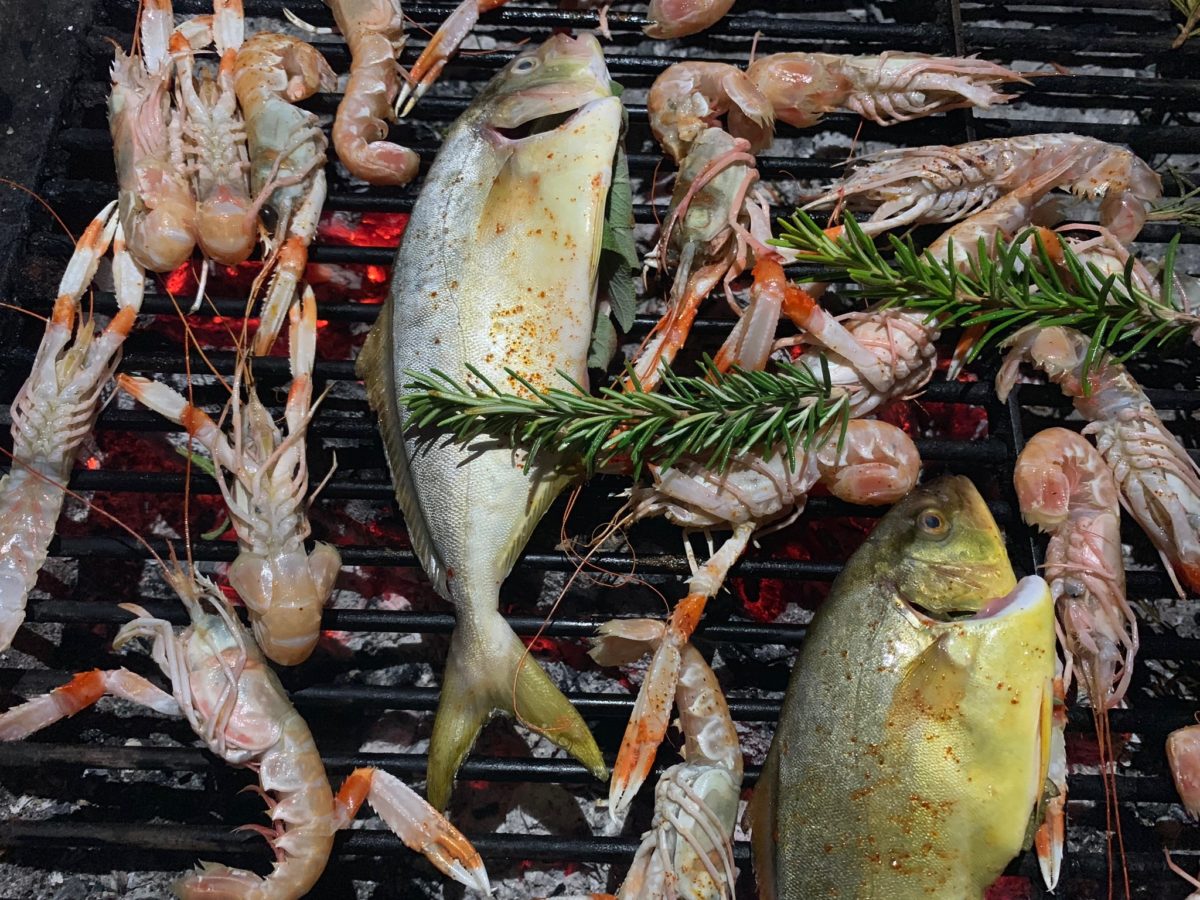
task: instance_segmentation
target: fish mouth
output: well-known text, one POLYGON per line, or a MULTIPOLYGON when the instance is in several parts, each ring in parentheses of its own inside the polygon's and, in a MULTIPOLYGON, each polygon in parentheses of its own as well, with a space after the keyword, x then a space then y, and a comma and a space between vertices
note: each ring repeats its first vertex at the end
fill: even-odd
POLYGON ((926 626, 974 622, 989 622, 1025 611, 1041 602, 1048 588, 1044 580, 1038 576, 1029 576, 1020 580, 1011 592, 1005 595, 991 600, 981 608, 933 610, 903 596, 898 597, 906 612, 920 623, 926 626))
POLYGON ((492 132, 508 141, 517 142, 532 137, 554 131, 567 124, 595 101, 591 101, 582 105, 565 110, 531 118, 527 121, 520 122, 512 126, 492 126, 492 132))
POLYGON ((973 616, 973 620, 993 620, 1027 611, 1041 602, 1048 592, 1048 584, 1039 576, 1033 575, 1021 579, 1013 590, 1006 595, 992 600, 973 616))

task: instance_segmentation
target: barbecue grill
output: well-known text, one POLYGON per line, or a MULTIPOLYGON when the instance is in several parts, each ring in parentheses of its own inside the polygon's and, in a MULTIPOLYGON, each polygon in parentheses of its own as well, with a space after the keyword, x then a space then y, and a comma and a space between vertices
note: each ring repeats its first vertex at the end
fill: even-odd
MULTIPOLYGON (((1157 168, 1195 166, 1200 140, 1200 81, 1187 78, 1199 51, 1168 49, 1175 32, 1165 0, 1036 3, 815 0, 800 14, 788 0, 744 0, 711 32, 668 45, 645 39, 641 4, 620 3, 609 14, 608 63, 630 106, 630 153, 640 237, 648 239, 670 193, 653 184, 660 155, 646 128, 645 90, 671 60, 697 55, 744 63, 756 38, 759 54, 793 49, 865 54, 889 49, 971 54, 1043 72, 1013 105, 982 114, 957 112, 886 130, 838 115, 803 133, 790 131, 759 164, 783 211, 813 184, 835 179, 854 139, 864 149, 1068 130, 1128 144, 1157 168), (1053 76, 1052 62, 1077 74, 1053 76)), ((399 521, 378 438, 351 360, 383 294, 396 240, 420 188, 364 189, 330 161, 330 195, 309 271, 321 301, 316 389, 332 388, 309 433, 314 483, 337 458, 337 469, 313 509, 315 536, 339 544, 345 567, 317 654, 282 678, 313 730, 334 779, 361 765, 380 765, 412 783, 420 781, 452 615, 423 582, 399 521)), ((237 791, 252 780, 200 751, 187 726, 109 701, 24 743, 0 745, 0 896, 163 896, 170 877, 203 857, 266 871, 271 856, 259 837, 230 829, 263 819, 260 799, 237 791)), ((45 0, 0 9, 0 158, 0 174, 37 190, 76 232, 116 191, 105 114, 112 39, 128 48, 136 13, 135 0, 45 0)), ((563 529, 564 500, 549 512, 505 588, 502 608, 588 720, 612 762, 638 685, 589 663, 584 640, 614 614, 660 615, 688 569, 677 532, 659 521, 637 525, 623 544, 603 548, 546 625, 550 605, 576 564, 561 536, 588 536, 620 506, 619 480, 590 482, 563 529)), ((619 885, 651 813, 652 789, 643 789, 622 832, 613 835, 596 803, 606 789, 548 745, 495 722, 461 771, 450 812, 479 848, 502 897, 578 893, 619 885)), ((1119 754, 1119 812, 1135 897, 1184 897, 1188 887, 1165 868, 1164 845, 1186 870, 1200 869, 1200 834, 1178 806, 1162 752, 1167 732, 1192 722, 1200 689, 1200 626, 1194 601, 1178 602, 1148 541, 1129 526, 1129 593, 1145 622, 1143 650, 1126 709, 1111 713, 1119 754)), ((713 602, 696 641, 716 663, 747 751, 747 786, 755 782, 809 610, 878 514, 816 496, 796 526, 763 540, 735 569, 729 592, 713 602)), ((114 655, 109 644, 130 600, 181 624, 185 613, 154 573, 145 549, 80 502, 69 500, 24 628, 0 664, 4 707, 61 683, 75 670, 122 665, 153 673, 145 654, 114 655)), ((1025 436, 1068 417, 1071 408, 1055 387, 1024 385, 1006 405, 996 400, 986 359, 975 382, 934 382, 922 398, 895 413, 914 432, 928 470, 969 474, 989 500, 1020 575, 1036 571, 1042 544, 1017 516, 1010 473, 1025 436)), ((153 414, 119 399, 107 407, 70 483, 138 530, 159 553, 182 534, 186 462, 170 448, 180 435, 153 414)), ((189 300, 195 277, 187 270, 149 281, 140 327, 127 344, 123 370, 180 384, 192 372, 197 404, 218 405, 224 398, 206 366, 233 371, 226 329, 237 325, 254 267, 215 271, 195 327, 208 352, 186 355, 171 293, 189 300)), ((517 0, 512 7, 483 17, 473 53, 463 53, 393 137, 416 148, 428 166, 442 130, 524 39, 539 40, 555 29, 595 29, 597 15, 517 0)), ((72 241, 23 193, 0 187, 0 299, 42 315, 49 310, 72 241)), ((370 820, 341 835, 315 896, 379 898, 461 896, 370 820)), ((1106 897, 1105 812, 1089 709, 1071 708, 1068 851, 1058 897, 1106 897)), ((1197 367, 1187 354, 1132 365, 1155 405, 1189 447, 1196 447, 1197 367)), ((6 307, 0 310, 0 424, 32 361, 42 323, 6 307)), ((222 516, 214 481, 190 471, 193 554, 209 569, 234 558, 233 541, 200 539, 222 516)), ((288 30, 283 5, 318 27, 333 23, 318 0, 247 0, 248 30, 288 30)), ((992 897, 1045 897, 1032 854, 1014 860, 992 897)), ((407 63, 451 9, 450 3, 420 3, 404 9, 414 21, 407 63)), ((280 407, 287 378, 286 358, 254 364, 264 402, 280 407)), ((340 73, 349 67, 347 49, 336 35, 308 35, 340 73)), ((716 346, 728 324, 716 311, 695 326, 700 345, 716 346)), ((1160 255, 1174 227, 1151 224, 1143 234, 1144 253, 1160 255)), ((754 897, 747 843, 738 840, 739 897, 754 897)), ((1200 234, 1185 228, 1183 259, 1196 264, 1200 234)), ((339 97, 320 94, 305 105, 331 116, 339 97)), ((177 15, 208 12, 204 0, 175 0, 177 15)), ((116 306, 101 282, 95 310, 109 315, 116 306)), ((668 740, 651 780, 676 759, 668 740)), ((650 297, 635 334, 653 324, 650 297)))

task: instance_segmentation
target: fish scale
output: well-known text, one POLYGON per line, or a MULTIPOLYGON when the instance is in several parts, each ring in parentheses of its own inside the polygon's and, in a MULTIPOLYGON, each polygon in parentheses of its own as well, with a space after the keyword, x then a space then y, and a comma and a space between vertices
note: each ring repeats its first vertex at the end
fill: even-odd
POLYGON ((527 390, 506 369, 538 387, 559 383, 559 371, 586 385, 587 357, 594 320, 602 225, 622 116, 595 38, 558 36, 518 56, 492 80, 450 130, 415 207, 396 258, 390 296, 357 362, 379 420, 398 497, 415 551, 437 591, 455 605, 457 617, 430 746, 428 795, 433 806, 445 807, 455 773, 483 725, 495 711, 508 713, 570 752, 600 778, 606 775, 603 759, 584 721, 531 657, 498 611, 499 589, 540 518, 571 477, 553 455, 541 454, 528 472, 519 453, 483 437, 463 448, 442 434, 407 429, 408 416, 398 401, 412 372, 438 371, 467 382, 469 363, 494 383, 521 392, 527 390))

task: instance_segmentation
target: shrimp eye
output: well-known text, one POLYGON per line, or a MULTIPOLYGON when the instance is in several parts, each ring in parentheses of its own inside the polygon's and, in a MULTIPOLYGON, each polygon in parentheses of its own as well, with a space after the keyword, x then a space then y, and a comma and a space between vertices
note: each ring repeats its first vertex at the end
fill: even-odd
POLYGON ((918 516, 918 523, 922 532, 933 537, 942 537, 948 532, 949 524, 944 515, 935 509, 927 509, 918 516))
POLYGON ((516 62, 513 68, 514 73, 521 74, 526 74, 532 72, 538 65, 538 60, 534 57, 524 57, 516 62))

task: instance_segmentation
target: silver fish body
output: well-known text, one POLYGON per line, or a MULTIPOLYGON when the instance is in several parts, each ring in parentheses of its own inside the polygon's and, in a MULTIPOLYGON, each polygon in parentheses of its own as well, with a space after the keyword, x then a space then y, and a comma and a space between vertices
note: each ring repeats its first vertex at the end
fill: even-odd
POLYGON ((412 372, 441 371, 463 382, 471 379, 468 363, 505 390, 527 390, 504 371, 511 368, 536 387, 560 384, 559 370, 585 385, 587 352, 593 327, 602 223, 622 117, 620 101, 613 95, 599 46, 589 35, 575 40, 561 35, 517 57, 486 88, 450 130, 411 217, 394 265, 390 297, 360 358, 359 369, 380 419, 398 496, 415 551, 439 593, 454 603, 458 617, 430 748, 429 797, 434 806, 445 806, 454 774, 486 719, 495 711, 506 711, 568 750, 602 778, 606 768, 585 723, 537 665, 498 612, 499 588, 547 507, 570 480, 556 458, 545 456, 527 473, 521 453, 482 438, 463 448, 443 435, 412 430, 399 401, 412 372))

